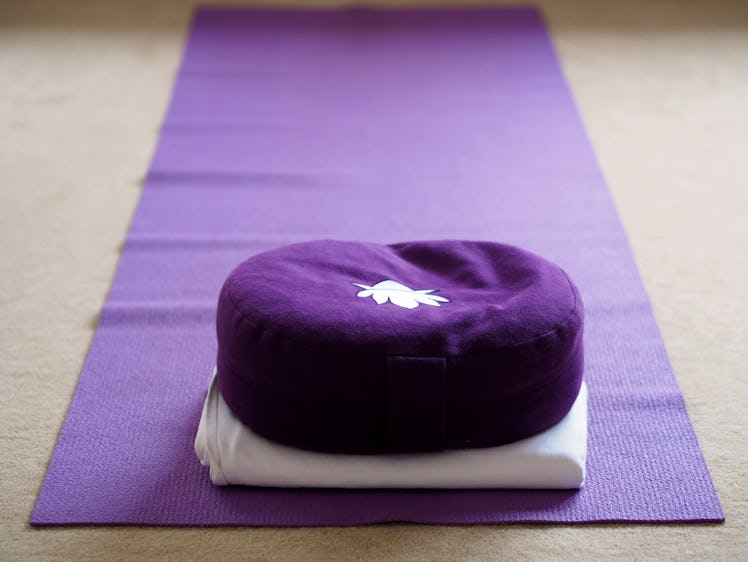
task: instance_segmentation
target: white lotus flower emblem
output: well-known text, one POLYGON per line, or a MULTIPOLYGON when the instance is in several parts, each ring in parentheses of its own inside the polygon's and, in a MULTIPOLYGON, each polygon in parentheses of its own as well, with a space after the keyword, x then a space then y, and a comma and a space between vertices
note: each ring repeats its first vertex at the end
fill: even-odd
POLYGON ((422 304, 439 307, 441 302, 450 302, 447 298, 438 295, 430 294, 437 290, 435 289, 414 290, 402 284, 392 280, 384 280, 372 286, 359 283, 352 283, 364 290, 357 292, 357 296, 363 298, 372 297, 377 304, 384 304, 389 300, 391 303, 404 308, 413 309, 422 304))

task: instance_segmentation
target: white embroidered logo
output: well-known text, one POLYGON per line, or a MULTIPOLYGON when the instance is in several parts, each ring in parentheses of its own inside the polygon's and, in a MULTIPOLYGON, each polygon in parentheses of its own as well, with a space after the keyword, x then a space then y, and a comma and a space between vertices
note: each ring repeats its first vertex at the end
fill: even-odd
POLYGON ((364 290, 357 292, 357 296, 363 298, 372 297, 377 304, 384 304, 389 300, 391 303, 404 308, 413 309, 422 304, 439 307, 441 302, 450 302, 447 298, 437 295, 430 294, 437 290, 436 289, 414 290, 402 284, 392 280, 384 280, 372 286, 358 283, 352 283, 364 290))

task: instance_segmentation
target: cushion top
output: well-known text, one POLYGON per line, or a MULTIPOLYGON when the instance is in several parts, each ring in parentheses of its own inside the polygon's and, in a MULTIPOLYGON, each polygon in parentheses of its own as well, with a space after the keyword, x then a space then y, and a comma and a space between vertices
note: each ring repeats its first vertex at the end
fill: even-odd
POLYGON ((236 307, 253 323, 281 333, 286 337, 307 345, 358 354, 376 353, 430 355, 459 355, 514 345, 552 330, 568 319, 576 304, 571 283, 560 268, 538 256, 515 247, 491 243, 455 241, 419 242, 384 245, 326 240, 292 245, 254 256, 238 267, 227 280, 227 293, 236 307))
POLYGON ((224 399, 241 420, 262 435, 292 446, 325 451, 359 453, 401 452, 499 445, 541 431, 561 419, 572 405, 581 384, 581 352, 582 302, 574 285, 558 266, 526 250, 498 243, 451 240, 381 244, 324 240, 291 245, 253 256, 238 266, 225 282, 218 305, 218 378, 224 399), (455 435, 453 429, 470 423, 489 425, 485 434, 473 427, 455 435), (507 419, 526 400, 535 405, 519 413, 520 424, 507 419), (353 423, 359 434, 347 441, 340 426, 353 423), (429 428, 420 427, 412 418, 431 419, 429 428), (412 408, 427 410, 416 416, 412 408))

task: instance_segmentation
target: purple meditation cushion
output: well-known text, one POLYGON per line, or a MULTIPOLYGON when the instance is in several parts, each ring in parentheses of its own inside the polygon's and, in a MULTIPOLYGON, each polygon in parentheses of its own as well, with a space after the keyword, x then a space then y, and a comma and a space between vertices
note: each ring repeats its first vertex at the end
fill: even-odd
POLYGON ((225 401, 240 420, 257 433, 281 444, 322 452, 368 454, 419 452, 495 446, 519 440, 549 428, 566 416, 579 392, 583 369, 583 305, 576 287, 557 265, 519 248, 495 243, 448 240, 399 243, 390 245, 324 240, 291 245, 253 256, 231 272, 221 291, 217 310, 218 384, 225 401))

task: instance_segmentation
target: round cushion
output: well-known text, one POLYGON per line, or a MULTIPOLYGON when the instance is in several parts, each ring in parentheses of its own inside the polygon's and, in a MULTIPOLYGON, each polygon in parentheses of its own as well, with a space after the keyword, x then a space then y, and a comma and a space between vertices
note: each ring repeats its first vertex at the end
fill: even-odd
POLYGON ((229 407, 244 424, 270 440, 298 448, 335 453, 366 454, 422 452, 495 446, 519 440, 549 428, 566 416, 579 392, 583 369, 583 306, 578 290, 560 267, 524 249, 498 243, 448 240, 385 244, 322 240, 287 246, 250 257, 236 268, 224 282, 217 308, 217 364, 219 389, 229 407))

